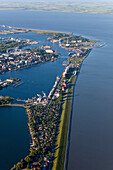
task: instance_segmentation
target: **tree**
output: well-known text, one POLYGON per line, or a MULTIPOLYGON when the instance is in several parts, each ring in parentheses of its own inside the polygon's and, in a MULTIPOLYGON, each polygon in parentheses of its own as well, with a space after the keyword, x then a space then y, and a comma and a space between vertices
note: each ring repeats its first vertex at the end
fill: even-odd
POLYGON ((26 156, 28 157, 25 157, 25 161, 29 163, 31 162, 31 160, 30 156, 26 156))
POLYGON ((30 164, 28 162, 27 167, 27 169, 30 169, 30 164))

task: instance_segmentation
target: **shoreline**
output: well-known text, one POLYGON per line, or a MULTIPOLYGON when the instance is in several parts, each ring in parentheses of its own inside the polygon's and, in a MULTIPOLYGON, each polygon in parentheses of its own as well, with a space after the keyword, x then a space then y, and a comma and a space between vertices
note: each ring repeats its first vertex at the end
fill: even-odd
MULTIPOLYGON (((52 170, 57 170, 57 169, 62 170, 64 170, 62 169, 67 170, 68 164, 69 151, 70 143, 71 132, 72 118, 72 112, 74 99, 74 95, 75 87, 80 71, 81 68, 84 60, 87 58, 91 51, 90 50, 86 56, 85 55, 80 65, 77 76, 73 77, 71 77, 71 79, 74 78, 74 81, 72 81, 72 84, 74 84, 70 90, 71 91, 72 91, 71 99, 70 100, 68 104, 67 101, 69 96, 67 94, 66 100, 65 98, 65 103, 62 104, 61 121, 59 127, 57 139, 56 145, 57 143, 57 147, 55 155, 55 159, 53 165, 52 170), (63 132, 63 127, 65 122, 65 118, 67 114, 69 117, 67 119, 67 123, 66 121, 67 127, 67 131, 65 127, 64 131, 63 132), (61 139, 62 141, 62 134, 63 136, 65 135, 67 136, 65 140, 62 143, 61 139), (59 157, 60 153, 61 152, 62 152, 61 154, 64 155, 64 160, 60 155, 59 157), (61 166, 59 166, 60 162, 61 160, 63 163, 63 165, 61 166), (64 152, 61 151, 62 149, 63 145, 64 147, 64 152), (67 112, 66 107, 68 107, 69 109, 67 112), (63 119, 62 116, 62 115, 64 115, 63 119), (65 107, 63 107, 64 105, 65 107), (60 160, 59 158, 60 157, 60 160)), ((68 89, 69 91, 69 88, 68 89)))
POLYGON ((74 95, 76 82, 78 77, 76 77, 73 88, 73 92, 71 104, 70 116, 69 125, 68 131, 67 140, 66 152, 64 166, 64 170, 67 170, 68 166, 69 150, 70 148, 70 140, 71 138, 70 139, 71 135, 72 119, 72 115, 73 117, 72 113, 73 109, 74 95))
MULTIPOLYGON (((69 156, 70 148, 71 134, 72 122, 73 113, 72 115, 73 109, 74 99, 74 95, 75 89, 76 84, 79 74, 78 74, 75 80, 73 88, 73 91, 71 104, 70 117, 68 129, 67 145, 66 148, 65 163, 64 170, 66 170, 68 169, 68 163, 69 159, 68 161, 69 156)), ((88 56, 90 53, 90 51, 82 61, 82 62, 80 66, 79 73, 80 73, 81 68, 84 61, 88 56)))
POLYGON ((71 77, 72 81, 71 79, 72 87, 69 88, 67 92, 68 93, 66 98, 63 104, 62 105, 61 121, 59 127, 59 132, 57 138, 57 150, 55 154, 55 158, 52 170, 61 169, 61 170, 64 169, 67 159, 66 160, 67 154, 67 146, 69 145, 67 145, 69 137, 68 138, 69 134, 69 124, 71 116, 70 113, 72 108, 73 98, 73 92, 75 84, 77 77, 78 76, 75 76, 71 77), (60 161, 62 161, 61 166, 62 164, 62 168, 60 165, 59 167, 60 161), (72 92, 71 96, 70 98, 70 94, 72 92), (66 110, 69 109, 68 111, 66 110))

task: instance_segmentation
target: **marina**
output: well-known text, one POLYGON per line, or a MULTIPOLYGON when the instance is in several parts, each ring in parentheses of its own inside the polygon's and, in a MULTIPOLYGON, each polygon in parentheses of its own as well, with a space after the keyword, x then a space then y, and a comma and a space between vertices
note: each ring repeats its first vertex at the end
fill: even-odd
MULTIPOLYGON (((0 90, 1 90, 5 87, 7 87, 11 85, 16 86, 17 85, 21 85, 20 80, 21 79, 15 78, 11 78, 13 77, 9 78, 5 80, 4 81, 0 80, 0 90)), ((22 84, 23 84, 23 83, 22 82, 22 84)))

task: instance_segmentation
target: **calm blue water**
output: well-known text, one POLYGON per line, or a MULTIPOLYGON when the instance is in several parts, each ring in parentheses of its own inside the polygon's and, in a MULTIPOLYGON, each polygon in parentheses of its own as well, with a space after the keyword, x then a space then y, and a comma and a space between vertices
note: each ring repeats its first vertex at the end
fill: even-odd
POLYGON ((0 108, 0 170, 9 170, 12 166, 15 163, 20 160, 24 157, 29 153, 29 145, 30 141, 29 130, 27 126, 27 114, 25 114, 25 109, 20 107, 18 109, 15 107, 6 107, 4 108, 0 108))
MULTIPOLYGON (((98 170, 102 169, 109 170, 107 169, 113 170, 113 107, 112 103, 113 99, 113 49, 113 15, 80 14, 68 13, 40 12, 16 11, 0 11, 0 24, 29 28, 34 28, 46 30, 51 30, 68 32, 72 32, 78 35, 82 35, 90 38, 99 39, 106 43, 106 46, 102 48, 94 49, 87 58, 84 62, 79 76, 75 88, 74 102, 73 109, 72 129, 71 136, 69 160, 69 164, 68 169, 71 170, 75 169, 78 170, 98 170)), ((22 158, 28 153, 29 147, 29 136, 25 111, 20 108, 1 108, 0 112, 1 122, 1 131, 6 133, 7 138, 7 142, 13 151, 11 153, 7 146, 1 134, 0 147, 0 156, 5 157, 5 164, 8 165, 4 168, 7 170, 16 162, 22 158), (3 129, 10 127, 11 129, 11 124, 13 124, 13 121, 16 122, 14 127, 12 127, 11 132, 3 129), (14 142, 13 137, 15 132, 15 138, 18 139, 18 136, 21 135, 18 141, 18 142, 14 142), (22 127, 22 123, 18 124, 20 118, 24 123, 25 127, 22 127), (5 121, 10 122, 9 126, 3 126, 5 121), (23 139, 27 140, 26 144, 19 142, 25 140, 23 139), (13 147, 17 147, 18 155, 13 147), (12 147, 11 142, 12 144, 16 143, 16 145, 12 147), (11 120, 10 115, 14 116, 11 120), (21 132, 21 127, 23 130, 22 135, 21 132), (21 114, 19 117, 19 112, 21 114)), ((14 96, 15 97, 26 98, 31 97, 39 93, 43 90, 48 94, 49 91, 54 83, 56 76, 61 74, 64 68, 62 65, 64 58, 62 58, 53 63, 48 63, 34 67, 24 70, 4 74, 0 76, 0 78, 6 78, 10 76, 20 77, 24 83, 23 85, 17 88, 9 87, 0 92, 1 94, 14 96)), ((0 167, 2 167, 4 161, 0 160, 0 167)))

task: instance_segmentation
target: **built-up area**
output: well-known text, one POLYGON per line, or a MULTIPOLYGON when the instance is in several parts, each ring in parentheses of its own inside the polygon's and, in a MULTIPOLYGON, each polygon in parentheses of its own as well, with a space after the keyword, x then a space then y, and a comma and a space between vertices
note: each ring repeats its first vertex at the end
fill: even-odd
POLYGON ((57 59, 58 55, 58 53, 51 49, 51 47, 47 45, 39 47, 31 48, 23 50, 21 49, 25 46, 26 46, 39 43, 38 41, 31 40, 27 39, 11 38, 10 36, 10 38, 3 40, 5 39, 1 38, 0 43, 0 73, 4 73, 8 71, 18 70, 20 69, 29 67, 36 64, 43 63, 49 61, 53 61, 57 59))

